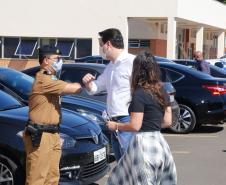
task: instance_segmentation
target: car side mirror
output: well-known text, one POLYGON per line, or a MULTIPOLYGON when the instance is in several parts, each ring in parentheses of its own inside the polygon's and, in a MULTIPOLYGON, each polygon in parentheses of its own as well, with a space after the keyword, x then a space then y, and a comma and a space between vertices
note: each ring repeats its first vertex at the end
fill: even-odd
POLYGON ((222 63, 220 62, 216 62, 215 65, 216 66, 220 68, 223 68, 224 67, 222 63))

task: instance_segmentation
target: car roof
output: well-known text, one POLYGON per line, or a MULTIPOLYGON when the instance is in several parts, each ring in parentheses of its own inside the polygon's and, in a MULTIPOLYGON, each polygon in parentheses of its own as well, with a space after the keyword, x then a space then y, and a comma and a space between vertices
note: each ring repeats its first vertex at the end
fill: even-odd
POLYGON ((219 58, 222 59, 226 58, 226 54, 222 56, 219 58))
POLYGON ((213 78, 213 77, 207 74, 200 71, 195 70, 192 68, 187 67, 187 66, 175 63, 169 62, 159 62, 158 65, 159 63, 160 67, 164 67, 167 68, 172 69, 180 73, 184 73, 194 76, 194 77, 202 79, 213 78))
POLYGON ((157 62, 171 62, 172 64, 173 61, 167 58, 162 57, 158 56, 154 56, 157 62))
POLYGON ((105 69, 106 65, 105 64, 91 63, 75 62, 77 63, 64 63, 64 65, 68 65, 68 66, 72 65, 70 66, 74 65, 81 66, 96 67, 104 67, 105 69))
POLYGON ((194 60, 190 59, 174 59, 171 61, 183 61, 196 62, 194 60))

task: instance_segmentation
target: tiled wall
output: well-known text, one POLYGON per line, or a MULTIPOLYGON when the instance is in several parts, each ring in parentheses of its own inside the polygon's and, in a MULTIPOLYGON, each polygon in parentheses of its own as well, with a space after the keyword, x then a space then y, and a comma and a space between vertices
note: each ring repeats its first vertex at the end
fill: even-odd
POLYGON ((11 59, 0 59, 0 67, 7 67, 15 69, 21 71, 21 70, 33 67, 39 65, 39 64, 38 60, 30 59, 32 60, 27 60, 11 59))

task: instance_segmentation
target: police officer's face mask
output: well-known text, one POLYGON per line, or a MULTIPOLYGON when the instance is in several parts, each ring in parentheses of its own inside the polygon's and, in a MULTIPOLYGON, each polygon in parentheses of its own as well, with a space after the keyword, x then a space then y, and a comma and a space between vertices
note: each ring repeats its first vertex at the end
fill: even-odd
POLYGON ((56 76, 59 80, 61 72, 63 63, 63 60, 61 59, 59 59, 53 63, 52 66, 52 67, 56 73, 55 77, 56 76))

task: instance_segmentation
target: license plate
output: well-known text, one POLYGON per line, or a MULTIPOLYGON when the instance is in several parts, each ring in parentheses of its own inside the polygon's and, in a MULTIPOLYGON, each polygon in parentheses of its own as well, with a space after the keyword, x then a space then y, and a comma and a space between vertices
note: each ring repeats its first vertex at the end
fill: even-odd
POLYGON ((106 157, 106 148, 105 147, 103 148, 98 150, 94 152, 94 163, 97 163, 105 159, 106 157))
POLYGON ((174 102, 174 95, 170 95, 170 102, 174 102))

